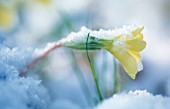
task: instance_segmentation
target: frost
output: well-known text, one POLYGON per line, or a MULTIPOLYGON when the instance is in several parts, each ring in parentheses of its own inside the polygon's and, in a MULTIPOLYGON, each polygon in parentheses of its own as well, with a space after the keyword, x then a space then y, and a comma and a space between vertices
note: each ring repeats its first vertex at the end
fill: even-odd
POLYGON ((112 40, 116 37, 121 35, 123 36, 127 36, 131 38, 135 36, 132 35, 132 31, 133 31, 137 28, 141 26, 129 25, 125 25, 121 28, 118 28, 106 30, 100 29, 99 31, 91 30, 85 27, 82 27, 80 31, 78 32, 73 32, 69 34, 66 38, 62 39, 61 43, 62 42, 64 43, 68 42, 72 43, 77 42, 86 41, 86 38, 88 34, 89 32, 91 37, 92 36, 93 36, 97 38, 102 39, 112 40))
POLYGON ((49 101, 50 99, 46 89, 41 85, 41 81, 30 78, 22 78, 21 77, 20 82, 23 86, 27 93, 27 95, 29 100, 27 104, 28 105, 30 106, 28 107, 32 107, 36 109, 47 109, 47 107, 49 103, 49 101))
POLYGON ((126 42, 126 37, 121 37, 123 38, 116 39, 113 43, 114 48, 113 51, 120 51, 120 54, 123 54, 129 47, 128 43, 127 45, 126 42))
POLYGON ((41 86, 39 81, 28 78, 19 78, 17 79, 13 79, 5 81, 0 81, 0 88, 1 86, 0 95, 0 105, 1 109, 20 109, 18 108, 25 109, 31 108, 40 109, 46 109, 49 99, 48 95, 45 89, 41 86))
POLYGON ((20 71, 20 69, 21 71, 23 67, 27 64, 28 64, 28 63, 32 58, 32 54, 33 50, 30 48, 24 49, 20 49, 16 47, 17 48, 10 48, 0 45, 0 61, 8 65, 15 66, 13 67, 18 68, 16 69, 20 71))
POLYGON ((32 58, 32 54, 33 50, 31 48, 25 49, 13 48, 9 48, 2 45, 0 45, 0 78, 6 79, 11 78, 18 77, 19 71, 20 73, 29 62, 32 58))
POLYGON ((18 75, 19 74, 16 68, 10 65, 8 65, 0 61, 0 80, 4 80, 9 79, 16 78, 18 75))
POLYGON ((106 30, 100 29, 99 31, 93 30, 91 30, 85 27, 82 27, 79 32, 73 32, 69 34, 66 38, 64 38, 60 41, 64 46, 76 49, 80 49, 82 50, 86 48, 85 45, 87 42, 87 36, 89 35, 90 37, 88 39, 88 47, 93 50, 102 48, 106 47, 106 48, 111 45, 113 45, 114 48, 112 49, 115 51, 120 51, 120 53, 123 53, 127 51, 130 47, 131 46, 127 44, 127 39, 131 39, 135 38, 136 34, 138 34, 143 28, 142 26, 128 25, 129 26, 124 25, 122 28, 118 28, 106 30))
POLYGON ((131 91, 127 94, 120 94, 114 95, 114 96, 110 98, 105 100, 95 108, 93 109, 168 109, 170 106, 169 101, 170 103, 170 98, 168 97, 164 97, 160 95, 157 95, 155 96, 149 93, 146 90, 142 91, 138 90, 136 91, 131 91))
POLYGON ((29 100, 28 99, 27 93, 25 89, 20 85, 19 84, 17 80, 10 80, 8 81, 1 81, 0 84, 1 89, 0 92, 0 105, 1 109, 17 109, 19 108, 24 109, 28 109, 27 104, 29 100))
POLYGON ((1 109, 47 109, 48 104, 50 99, 47 91, 43 85, 42 85, 40 80, 37 80, 31 77, 19 77, 19 71, 20 73, 23 69, 25 65, 26 65, 31 61, 32 57, 33 50, 29 48, 27 49, 12 48, 12 49, 1 45, 0 48, 0 88, 1 86, 0 95, 0 105, 1 109))
POLYGON ((39 49, 35 49, 33 55, 34 56, 36 57, 47 51, 51 48, 55 46, 56 43, 54 42, 50 43, 47 43, 47 46, 45 48, 39 49))

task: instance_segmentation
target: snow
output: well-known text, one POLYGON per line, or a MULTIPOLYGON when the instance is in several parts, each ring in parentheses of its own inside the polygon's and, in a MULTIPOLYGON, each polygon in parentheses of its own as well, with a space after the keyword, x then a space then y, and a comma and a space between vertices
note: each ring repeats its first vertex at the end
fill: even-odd
POLYGON ((126 36, 127 38, 127 36, 131 38, 135 36, 132 35, 132 31, 133 31, 139 27, 143 27, 142 26, 130 25, 125 25, 121 28, 116 28, 107 30, 101 29, 99 31, 93 30, 91 30, 83 26, 83 28, 82 26, 79 32, 74 32, 70 33, 67 37, 62 40, 63 43, 68 42, 77 42, 85 40, 86 41, 88 33, 90 33, 90 36, 93 36, 97 38, 102 39, 112 40, 116 37, 122 35, 122 36, 126 36))
POLYGON ((44 48, 40 48, 42 49, 36 48, 34 51, 33 56, 35 56, 35 57, 39 56, 43 53, 47 51, 51 48, 55 46, 56 42, 50 42, 52 43, 47 43, 46 47, 44 48))
POLYGON ((98 49, 101 48, 105 48, 102 46, 107 46, 107 43, 110 47, 109 43, 113 45, 113 49, 112 50, 116 51, 120 51, 120 53, 124 53, 125 51, 129 50, 130 46, 130 45, 127 44, 127 38, 132 38, 134 37, 133 33, 135 30, 140 28, 142 31, 143 26, 129 25, 125 25, 121 28, 116 28, 107 30, 101 29, 99 31, 93 30, 91 30, 83 26, 80 30, 79 32, 71 32, 67 37, 62 39, 60 42, 61 43, 65 46, 67 47, 71 47, 79 49, 78 47, 80 47, 81 50, 86 48, 85 45, 87 41, 87 38, 88 34, 93 38, 89 38, 88 43, 93 43, 92 48, 96 48, 95 47, 98 49))
POLYGON ((1 61, 6 64, 9 65, 14 66, 14 67, 18 69, 16 70, 22 70, 22 69, 32 58, 32 54, 33 50, 30 48, 26 48, 20 49, 16 47, 17 48, 9 48, 2 45, 0 45, 0 61, 1 61))
POLYGON ((15 78, 18 76, 18 70, 14 67, 10 65, 8 65, 4 63, 1 61, 0 62, 0 80, 3 80, 15 78))
POLYGON ((143 69, 143 65, 141 61, 138 61, 137 64, 138 71, 142 71, 143 69))
POLYGON ((12 79, 4 81, 0 81, 0 88, 1 86, 0 95, 0 105, 1 109, 20 109, 18 108, 25 109, 34 108, 41 109, 45 109, 47 108, 47 104, 49 99, 48 98, 47 93, 43 87, 41 86, 40 85, 39 81, 31 79, 32 78, 15 78, 17 79, 12 79))
POLYGON ((126 108, 131 109, 168 109, 170 106, 169 101, 170 103, 170 98, 168 97, 164 97, 160 95, 155 95, 155 96, 145 90, 138 90, 136 91, 131 91, 127 94, 123 93, 121 94, 117 94, 110 98, 105 100, 100 104, 96 107, 93 109, 128 109, 126 108))
POLYGON ((29 49, 31 48, 25 49, 13 48, 9 48, 4 46, 0 46, 0 88, 1 86, 0 95, 0 105, 1 109, 47 109, 47 107, 49 103, 49 96, 47 91, 43 85, 42 85, 40 80, 35 79, 32 77, 19 77, 19 72, 21 72, 23 68, 31 59, 33 50, 29 49))

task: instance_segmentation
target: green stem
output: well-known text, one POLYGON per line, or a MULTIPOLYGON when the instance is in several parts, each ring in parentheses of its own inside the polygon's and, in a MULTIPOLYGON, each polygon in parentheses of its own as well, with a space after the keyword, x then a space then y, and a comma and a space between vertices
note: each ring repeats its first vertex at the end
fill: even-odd
POLYGON ((88 33, 88 35, 86 43, 86 50, 88 61, 89 61, 92 72, 95 83, 98 95, 100 101, 104 100, 103 99, 100 91, 99 84, 97 78, 97 74, 96 74, 94 66, 90 59, 88 52, 88 40, 90 33, 88 33))
POLYGON ((118 83, 117 72, 118 74, 117 69, 116 59, 115 58, 113 59, 114 63, 114 81, 113 79, 114 84, 113 82, 114 86, 113 92, 114 94, 118 92, 119 88, 118 83))
MULTIPOLYGON (((78 60, 77 62, 76 57, 73 51, 71 53, 73 60, 74 61, 76 65, 73 67, 78 71, 76 72, 75 73, 76 77, 79 82, 79 84, 83 93, 84 93, 84 98, 85 96, 86 101, 88 104, 89 105, 95 106, 94 105, 94 100, 92 99, 94 99, 91 95, 89 88, 86 82, 86 80, 83 74, 83 73, 78 65, 79 65, 78 60), (90 97, 92 98, 89 98, 90 97)), ((62 19, 64 23, 67 28, 67 29, 70 33, 73 29, 74 30, 73 24, 72 23, 70 19, 67 18, 69 17, 61 13, 61 19, 62 19)))
MULTIPOLYGON (((87 84, 85 79, 83 75, 83 73, 79 67, 80 66, 74 66, 74 68, 78 71, 76 72, 75 73, 75 74, 77 78, 77 79, 79 82, 79 84, 82 90, 85 95, 85 98, 88 104, 90 105, 94 105, 92 99, 89 99, 90 96, 91 98, 91 93, 90 92, 87 84)), ((72 52, 71 52, 73 60, 76 64, 77 65, 79 65, 77 61, 74 53, 72 52)))

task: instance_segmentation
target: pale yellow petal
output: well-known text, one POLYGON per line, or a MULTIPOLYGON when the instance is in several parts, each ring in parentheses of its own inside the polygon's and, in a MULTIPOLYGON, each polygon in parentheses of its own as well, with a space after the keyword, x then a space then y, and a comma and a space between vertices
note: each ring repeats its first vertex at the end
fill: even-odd
POLYGON ((133 79, 135 79, 137 72, 137 64, 136 60, 130 53, 126 52, 122 53, 122 54, 119 52, 111 50, 109 50, 110 53, 114 55, 114 57, 118 59, 118 60, 125 70, 129 76, 133 79))
POLYGON ((138 38, 143 40, 143 35, 144 34, 140 33, 136 35, 135 38, 138 38))
POLYGON ((135 58, 137 62, 142 60, 141 56, 139 52, 129 50, 129 53, 135 58))
POLYGON ((146 42, 138 38, 133 38, 135 39, 127 40, 126 43, 131 47, 129 49, 133 51, 135 51, 139 52, 143 50, 146 46, 146 42))
POLYGON ((139 34, 144 28, 143 26, 136 29, 137 30, 132 31, 132 34, 135 36, 139 34))

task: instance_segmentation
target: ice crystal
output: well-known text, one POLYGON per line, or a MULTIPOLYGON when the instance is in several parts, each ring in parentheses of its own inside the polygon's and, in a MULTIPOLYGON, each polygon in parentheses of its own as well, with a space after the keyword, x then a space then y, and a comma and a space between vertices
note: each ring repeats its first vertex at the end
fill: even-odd
POLYGON ((32 49, 27 49, 11 48, 13 49, 4 46, 0 46, 0 88, 1 86, 0 95, 0 105, 1 109, 33 109, 47 109, 47 108, 49 101, 49 96, 46 89, 42 85, 40 80, 35 79, 31 77, 19 77, 19 74, 22 70, 26 64, 28 64, 31 59, 32 55, 32 49))

